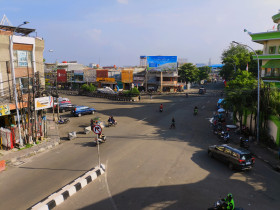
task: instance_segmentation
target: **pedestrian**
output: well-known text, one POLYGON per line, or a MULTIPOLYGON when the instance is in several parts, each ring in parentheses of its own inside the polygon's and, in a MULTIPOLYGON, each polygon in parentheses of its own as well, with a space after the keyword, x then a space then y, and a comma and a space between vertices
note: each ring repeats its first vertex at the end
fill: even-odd
POLYGON ((152 94, 150 94, 150 98, 152 101, 152 94))
POLYGON ((170 129, 174 128, 175 130, 175 119, 176 118, 172 117, 172 123, 171 121, 170 129))
POLYGON ((139 94, 138 98, 140 102, 141 99, 141 96, 139 94))

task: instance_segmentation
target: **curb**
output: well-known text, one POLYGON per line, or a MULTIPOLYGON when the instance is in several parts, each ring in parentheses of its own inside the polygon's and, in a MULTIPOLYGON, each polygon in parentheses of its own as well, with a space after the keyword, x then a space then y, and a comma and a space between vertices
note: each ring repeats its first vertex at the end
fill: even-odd
POLYGON ((60 139, 56 139, 58 140, 49 144, 45 143, 47 144, 43 146, 33 147, 33 150, 27 153, 21 155, 17 157, 11 158, 10 160, 6 160, 7 165, 12 164, 18 161, 21 161, 23 159, 28 158, 35 155, 43 152, 47 150, 49 150, 57 146, 58 144, 59 146, 60 139))
POLYGON ((101 167, 97 167, 90 170, 84 174, 68 184, 58 190, 45 198, 33 206, 27 209, 30 210, 47 210, 55 208, 57 206, 62 203, 68 198, 83 188, 88 184, 93 181, 99 176, 105 173, 105 165, 101 164, 101 167))

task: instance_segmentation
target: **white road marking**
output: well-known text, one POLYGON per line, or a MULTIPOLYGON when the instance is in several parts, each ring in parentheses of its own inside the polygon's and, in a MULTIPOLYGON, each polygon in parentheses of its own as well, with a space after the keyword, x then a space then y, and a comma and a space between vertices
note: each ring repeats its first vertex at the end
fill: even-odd
POLYGON ((138 121, 143 121, 148 118, 144 118, 138 121))
MULTIPOLYGON (((117 210, 117 207, 112 197, 109 187, 107 179, 107 173, 109 172, 105 171, 105 182, 107 190, 107 192, 110 198, 110 200, 112 204, 114 209, 117 210)), ((108 168, 108 160, 106 160, 106 168, 108 168)))

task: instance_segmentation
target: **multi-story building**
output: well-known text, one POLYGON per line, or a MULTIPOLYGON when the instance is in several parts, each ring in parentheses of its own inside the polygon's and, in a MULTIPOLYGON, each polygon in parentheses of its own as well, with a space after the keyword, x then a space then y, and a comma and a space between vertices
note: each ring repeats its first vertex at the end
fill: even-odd
MULTIPOLYGON (((275 27, 271 30, 266 31, 268 32, 252 33, 248 34, 252 37, 252 41, 263 45, 263 53, 262 55, 258 55, 260 61, 261 59, 262 63, 261 70, 261 75, 262 79, 266 82, 274 82, 279 88, 280 86, 280 82, 279 84, 280 78, 280 10, 279 13, 273 16, 272 17, 273 22, 277 24, 277 27, 275 27)), ((253 59, 257 59, 255 55, 253 59)))
POLYGON ((21 127, 21 131, 15 132, 14 142, 19 143, 19 136, 22 132, 24 138, 24 134, 27 128, 27 127, 22 128, 22 125, 27 122, 27 110, 34 111, 34 107, 30 107, 30 103, 34 103, 35 97, 41 97, 37 95, 45 86, 43 57, 44 39, 37 37, 31 37, 30 34, 36 30, 34 29, 1 25, 0 26, 0 89, 0 127, 10 128, 12 132, 21 127))

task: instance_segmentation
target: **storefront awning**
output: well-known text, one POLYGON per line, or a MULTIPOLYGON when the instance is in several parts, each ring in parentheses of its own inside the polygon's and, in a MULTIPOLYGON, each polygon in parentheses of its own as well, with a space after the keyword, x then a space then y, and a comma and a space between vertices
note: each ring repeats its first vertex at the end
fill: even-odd
POLYGON ((263 64, 262 68, 280 68, 280 60, 272 60, 268 61, 264 66, 263 64))

